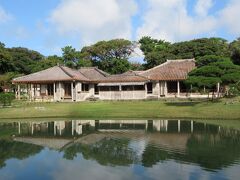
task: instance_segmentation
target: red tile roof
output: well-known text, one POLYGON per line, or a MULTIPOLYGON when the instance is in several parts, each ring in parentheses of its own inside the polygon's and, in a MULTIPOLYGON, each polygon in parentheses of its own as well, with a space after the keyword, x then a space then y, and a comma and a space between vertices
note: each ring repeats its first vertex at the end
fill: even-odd
POLYGON ((145 82, 149 80, 165 80, 169 81, 174 80, 182 80, 186 79, 189 72, 195 68, 195 59, 184 59, 182 60, 168 60, 164 63, 160 65, 145 71, 129 71, 122 74, 113 75, 109 75, 109 74, 95 67, 80 68, 79 70, 75 70, 64 66, 58 66, 52 67, 48 69, 24 76, 17 78, 13 79, 13 83, 38 83, 60 81, 72 81, 76 80, 84 82, 93 82, 97 83, 102 82, 145 82))
POLYGON ((187 77, 188 73, 194 69, 195 67, 195 60, 193 59, 184 59, 180 60, 181 59, 177 60, 166 60, 168 61, 160 65, 140 73, 139 74, 144 76, 151 80, 165 80, 169 81, 174 80, 185 80, 187 77))
POLYGON ((37 83, 46 82, 63 81, 71 81, 76 80, 85 81, 89 81, 85 76, 76 70, 74 70, 70 68, 62 66, 56 66, 34 73, 24 76, 13 79, 12 83, 37 83))

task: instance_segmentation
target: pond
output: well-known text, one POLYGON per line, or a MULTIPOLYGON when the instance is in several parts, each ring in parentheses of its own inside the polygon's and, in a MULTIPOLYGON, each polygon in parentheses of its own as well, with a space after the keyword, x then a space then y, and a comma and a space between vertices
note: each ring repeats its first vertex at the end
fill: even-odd
POLYGON ((58 121, 38 121, 34 122, 23 122, 19 121, 6 123, 0 123, 0 179, 23 179, 46 180, 55 179, 59 180, 66 179, 112 179, 116 180, 121 179, 216 179, 239 179, 240 171, 240 130, 219 125, 217 120, 215 124, 209 124, 205 122, 177 120, 80 120, 58 121))

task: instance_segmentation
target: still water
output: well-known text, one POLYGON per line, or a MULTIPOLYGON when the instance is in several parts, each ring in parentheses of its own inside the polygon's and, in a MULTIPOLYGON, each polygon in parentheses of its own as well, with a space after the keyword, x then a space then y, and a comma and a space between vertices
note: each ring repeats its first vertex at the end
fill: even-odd
POLYGON ((115 180, 122 179, 190 179, 240 179, 240 131, 233 128, 227 128, 222 126, 192 121, 168 120, 69 120, 71 121, 22 122, 0 123, 0 179, 46 180, 51 179, 63 180, 64 179, 104 179, 102 180, 111 179, 115 180))

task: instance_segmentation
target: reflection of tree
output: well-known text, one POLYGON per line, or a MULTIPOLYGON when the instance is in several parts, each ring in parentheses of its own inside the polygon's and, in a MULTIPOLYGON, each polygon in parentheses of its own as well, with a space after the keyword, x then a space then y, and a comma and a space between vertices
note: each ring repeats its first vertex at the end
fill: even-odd
POLYGON ((42 147, 30 144, 18 142, 13 141, 9 140, 0 140, 0 168, 5 166, 5 161, 11 158, 23 159, 40 152, 42 149, 42 147))
POLYGON ((14 134, 16 134, 18 132, 18 128, 15 123, 1 123, 0 126, 0 138, 7 138, 14 134))
POLYGON ((136 159, 135 153, 134 153, 132 149, 129 148, 129 140, 125 139, 116 139, 106 138, 94 144, 88 145, 79 144, 75 144, 64 151, 64 157, 67 159, 75 159, 73 158, 77 156, 77 153, 82 153, 83 157, 86 159, 92 159, 96 160, 99 164, 104 165, 116 165, 125 166, 133 163, 136 159))
POLYGON ((146 167, 150 167, 161 161, 173 159, 173 160, 191 163, 195 163, 199 165, 207 170, 217 170, 229 166, 235 162, 236 160, 240 158, 240 136, 235 134, 230 134, 222 133, 215 135, 208 134, 202 135, 193 135, 189 138, 186 149, 187 148, 185 153, 181 153, 176 150, 170 150, 172 151, 162 149, 158 147, 149 145, 146 148, 142 158, 142 164, 146 167))
POLYGON ((169 157, 169 153, 168 152, 157 147, 152 145, 148 145, 145 149, 145 150, 142 156, 142 165, 146 167, 150 167, 158 163, 159 162, 161 162, 165 160, 169 157))
POLYGON ((185 158, 187 161, 191 162, 196 163, 205 168, 211 170, 217 170, 235 163, 233 162, 240 158, 240 139, 239 135, 234 137, 234 134, 228 135, 223 134, 215 135, 208 135, 210 134, 199 137, 195 136, 190 136, 192 137, 188 140, 187 147, 187 154, 185 158))

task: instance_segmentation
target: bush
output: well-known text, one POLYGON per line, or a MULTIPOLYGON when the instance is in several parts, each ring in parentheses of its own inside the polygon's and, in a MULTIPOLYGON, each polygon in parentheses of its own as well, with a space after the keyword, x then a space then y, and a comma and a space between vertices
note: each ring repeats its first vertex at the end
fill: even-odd
POLYGON ((240 95, 240 85, 234 84, 235 85, 230 85, 229 88, 228 92, 226 96, 227 97, 235 97, 240 95))
POLYGON ((12 101, 15 99, 15 95, 12 93, 0 93, 0 104, 2 104, 4 106, 11 105, 12 101))

